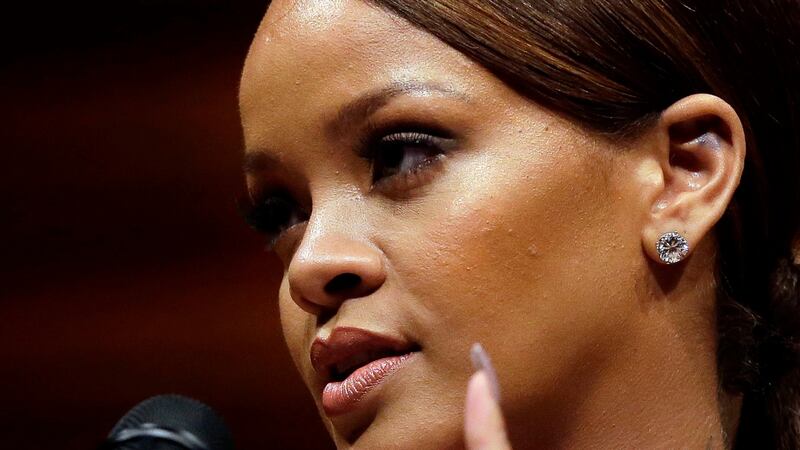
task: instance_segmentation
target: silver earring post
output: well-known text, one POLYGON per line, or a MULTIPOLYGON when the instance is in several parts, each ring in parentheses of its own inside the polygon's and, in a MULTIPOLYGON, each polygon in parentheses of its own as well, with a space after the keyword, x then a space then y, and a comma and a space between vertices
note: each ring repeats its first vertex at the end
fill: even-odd
POLYGON ((656 243, 656 249, 662 262, 666 264, 674 264, 683 260, 689 254, 689 245, 687 240, 677 232, 673 231, 663 234, 656 243))

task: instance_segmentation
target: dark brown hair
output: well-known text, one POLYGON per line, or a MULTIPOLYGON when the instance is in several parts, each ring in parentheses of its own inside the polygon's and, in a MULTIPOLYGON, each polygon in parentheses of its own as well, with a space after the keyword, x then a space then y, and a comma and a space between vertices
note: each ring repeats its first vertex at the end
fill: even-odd
POLYGON ((727 211, 715 230, 719 245, 718 278, 718 362, 722 386, 726 391, 745 395, 735 448, 800 449, 800 271, 792 254, 800 209, 800 1, 788 0, 370 0, 375 4, 400 16, 479 62, 523 95, 608 137, 628 138, 652 124, 664 109, 683 97, 697 93, 711 93, 724 99, 736 109, 744 124, 748 145, 744 177, 727 211))

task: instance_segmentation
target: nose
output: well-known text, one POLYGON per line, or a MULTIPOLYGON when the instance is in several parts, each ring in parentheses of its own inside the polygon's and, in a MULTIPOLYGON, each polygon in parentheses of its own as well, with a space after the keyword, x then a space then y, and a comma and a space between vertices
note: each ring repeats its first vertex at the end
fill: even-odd
POLYGON ((341 235, 318 236, 312 241, 302 243, 291 262, 288 272, 288 279, 292 299, 303 309, 315 314, 329 313, 339 307, 347 299, 367 296, 379 289, 387 278, 381 252, 374 246, 367 242, 341 235))

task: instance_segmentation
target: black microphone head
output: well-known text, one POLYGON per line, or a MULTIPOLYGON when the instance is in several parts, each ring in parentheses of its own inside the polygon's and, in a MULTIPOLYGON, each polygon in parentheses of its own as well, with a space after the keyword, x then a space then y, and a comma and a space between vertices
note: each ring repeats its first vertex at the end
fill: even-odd
POLYGON ((112 430, 104 448, 118 450, 234 450, 233 443, 229 430, 221 418, 209 406, 190 398, 178 395, 160 395, 142 401, 121 418, 112 430))

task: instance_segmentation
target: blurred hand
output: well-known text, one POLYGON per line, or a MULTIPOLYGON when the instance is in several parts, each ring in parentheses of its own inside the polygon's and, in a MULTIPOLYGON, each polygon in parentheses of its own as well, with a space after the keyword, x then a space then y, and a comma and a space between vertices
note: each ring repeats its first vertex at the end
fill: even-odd
POLYGON ((471 352, 473 362, 477 370, 469 380, 466 398, 464 431, 467 450, 512 450, 507 437, 505 424, 499 404, 499 387, 496 376, 488 356, 479 344, 475 344, 471 352))

